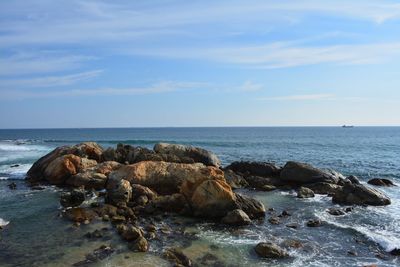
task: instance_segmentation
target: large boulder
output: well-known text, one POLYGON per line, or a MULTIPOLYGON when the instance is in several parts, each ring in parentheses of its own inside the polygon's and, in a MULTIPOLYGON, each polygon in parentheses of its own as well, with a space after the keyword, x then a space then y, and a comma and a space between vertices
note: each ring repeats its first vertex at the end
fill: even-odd
POLYGON ((383 178, 373 178, 368 181, 368 185, 369 184, 377 186, 384 186, 386 187, 395 186, 395 185, 391 180, 383 178))
POLYGON ((246 176, 250 176, 271 177, 279 177, 281 169, 282 168, 278 166, 273 163, 265 162, 240 161, 235 161, 225 168, 229 169, 237 173, 240 173, 246 176))
POLYGON ((251 219, 262 218, 265 216, 266 210, 263 204, 259 201, 255 199, 245 196, 239 194, 235 194, 235 204, 236 208, 244 211, 251 219))
POLYGON ((154 151, 159 154, 168 155, 173 155, 179 158, 189 158, 193 160, 193 162, 199 162, 204 164, 208 166, 212 166, 219 167, 221 163, 217 156, 213 153, 204 149, 192 146, 175 144, 159 143, 154 146, 154 151))
POLYGON ((269 242, 261 242, 255 247, 255 251, 260 257, 267 258, 273 258, 275 259, 288 257, 288 253, 283 249, 277 245, 273 243, 269 242))
POLYGON ((280 175, 281 180, 291 183, 298 184, 304 184, 322 182, 331 183, 336 184, 340 179, 344 179, 345 177, 339 173, 331 170, 324 170, 318 169, 308 164, 304 163, 290 161, 286 163, 281 172, 280 175))
POLYGON ((123 166, 115 171, 111 172, 109 176, 109 180, 116 180, 125 179, 131 182, 131 184, 139 184, 150 188, 161 194, 171 194, 181 192, 187 196, 191 196, 195 188, 201 183, 206 180, 220 180, 225 181, 223 172, 215 167, 207 167, 200 163, 194 164, 173 163, 158 161, 144 161, 130 165, 123 166))
MULTIPOLYGON (((38 160, 34 163, 27 173, 27 179, 32 182, 36 182, 38 181, 45 180, 45 172, 46 170, 52 162, 61 157, 67 155, 72 155, 76 156, 80 158, 85 158, 90 159, 96 161, 100 161, 103 149, 97 144, 92 142, 87 142, 72 146, 62 146, 55 149, 38 160)), ((62 183, 65 177, 60 177, 60 179, 55 179, 57 184, 62 183)), ((58 161, 61 162, 60 158, 58 161)))
POLYGON ((350 182, 346 182, 342 188, 336 191, 331 200, 335 203, 349 205, 367 205, 378 206, 389 205, 391 202, 389 198, 383 193, 375 189, 366 186, 361 184, 354 184, 350 182))

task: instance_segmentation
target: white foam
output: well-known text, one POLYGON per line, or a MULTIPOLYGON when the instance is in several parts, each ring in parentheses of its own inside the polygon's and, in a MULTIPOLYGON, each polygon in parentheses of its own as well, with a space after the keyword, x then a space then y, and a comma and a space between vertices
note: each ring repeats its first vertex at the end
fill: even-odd
POLYGON ((5 226, 9 224, 9 221, 3 220, 5 219, 0 218, 0 227, 1 227, 5 226))
POLYGON ((0 151, 7 151, 12 152, 17 151, 15 152, 22 151, 43 151, 47 150, 47 148, 43 146, 33 145, 26 145, 10 143, 0 142, 0 151))
POLYGON ((10 167, 13 165, 0 165, 0 172, 1 174, 6 176, 7 177, 1 176, 7 179, 6 177, 13 178, 19 178, 23 179, 25 175, 32 165, 33 164, 19 164, 21 165, 14 167, 10 167))

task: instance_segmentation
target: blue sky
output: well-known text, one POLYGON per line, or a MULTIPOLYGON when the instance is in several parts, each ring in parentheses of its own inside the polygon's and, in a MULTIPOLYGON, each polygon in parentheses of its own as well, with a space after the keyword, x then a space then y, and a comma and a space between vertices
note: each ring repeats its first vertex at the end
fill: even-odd
POLYGON ((400 125, 400 2, 380 0, 344 1, 265 0, 227 1, 156 1, 14 0, 0 2, 0 128, 93 127, 212 126, 279 126, 302 125, 400 125))

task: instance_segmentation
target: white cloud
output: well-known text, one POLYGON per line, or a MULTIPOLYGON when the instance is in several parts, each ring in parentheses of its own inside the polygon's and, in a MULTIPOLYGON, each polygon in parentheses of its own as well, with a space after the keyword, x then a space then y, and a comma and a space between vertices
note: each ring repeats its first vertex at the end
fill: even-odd
POLYGON ((65 86, 92 79, 100 75, 104 71, 100 70, 91 71, 59 76, 49 76, 34 78, 26 79, 22 79, 2 80, 0 84, 0 88, 12 88, 25 87, 23 88, 30 87, 48 87, 65 86))
POLYGON ((270 100, 289 101, 298 101, 317 100, 333 100, 335 99, 335 95, 333 94, 305 94, 301 95, 297 95, 277 96, 271 97, 257 98, 260 100, 270 100))
POLYGON ((239 91, 250 92, 262 90, 264 88, 263 84, 253 83, 255 82, 250 81, 246 81, 240 86, 238 87, 239 91))

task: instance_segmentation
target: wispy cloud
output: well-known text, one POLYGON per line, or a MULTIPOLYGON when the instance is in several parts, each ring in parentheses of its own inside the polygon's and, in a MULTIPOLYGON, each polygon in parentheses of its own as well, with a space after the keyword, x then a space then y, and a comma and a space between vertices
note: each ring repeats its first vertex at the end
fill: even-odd
POLYGON ((293 95, 281 96, 267 97, 257 98, 260 100, 269 100, 288 101, 299 101, 318 100, 332 100, 336 98, 334 94, 304 94, 302 95, 293 95))
POLYGON ((47 87, 51 87, 66 86, 85 81, 92 79, 99 76, 104 70, 93 70, 95 71, 82 72, 68 75, 54 76, 48 76, 35 78, 25 79, 14 79, 2 80, 0 84, 0 88, 13 88, 42 87, 40 88, 47 87))
POLYGON ((239 91, 250 92, 262 90, 264 87, 264 85, 259 83, 257 83, 250 81, 245 81, 242 85, 238 87, 239 91))
POLYGON ((142 87, 120 88, 104 88, 82 89, 75 89, 51 91, 34 91, 16 90, 0 91, 1 100, 18 100, 36 98, 47 98, 68 97, 91 96, 110 96, 123 95, 127 96, 132 95, 136 95, 155 94, 172 92, 188 90, 201 89, 208 86, 206 83, 187 82, 162 81, 148 86, 142 87))

